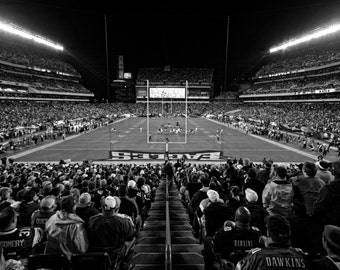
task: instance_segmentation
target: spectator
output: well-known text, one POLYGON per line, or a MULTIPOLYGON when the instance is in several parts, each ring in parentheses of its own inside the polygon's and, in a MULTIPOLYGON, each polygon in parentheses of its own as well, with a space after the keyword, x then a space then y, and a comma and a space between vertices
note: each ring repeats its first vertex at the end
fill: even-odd
POLYGON ((70 260, 73 253, 85 253, 89 246, 87 235, 85 230, 84 221, 80 217, 73 213, 75 209, 76 205, 74 197, 70 195, 62 198, 60 208, 61 210, 55 214, 48 220, 46 224, 47 242, 45 253, 64 253, 70 260))
POLYGON ((121 201, 119 212, 119 213, 124 214, 130 217, 133 221, 135 225, 136 230, 137 234, 140 230, 142 225, 142 219, 140 215, 139 216, 139 212, 137 204, 135 200, 128 197, 127 194, 127 185, 123 184, 119 186, 119 198, 121 201))
POLYGON ((199 234, 199 228, 198 219, 201 215, 202 214, 198 213, 199 207, 200 204, 203 199, 207 198, 207 192, 209 188, 209 184, 210 182, 208 178, 204 175, 200 175, 200 180, 203 186, 201 189, 194 194, 190 203, 189 210, 189 218, 192 225, 193 233, 197 238, 199 234))
POLYGON ((204 251, 205 269, 213 269, 214 259, 219 256, 223 259, 228 260, 231 252, 236 251, 245 251, 255 247, 259 247, 259 239, 261 235, 260 230, 254 227, 250 227, 251 215, 248 209, 244 207, 237 208, 235 215, 235 221, 228 220, 224 223, 223 227, 218 230, 214 236, 212 241, 208 237, 204 242, 204 251))
POLYGON ((125 215, 118 213, 120 205, 120 198, 109 196, 102 200, 102 213, 91 217, 89 223, 89 231, 91 243, 91 248, 95 250, 107 250, 113 259, 118 261, 119 269, 123 270, 132 269, 133 267, 130 261, 131 261, 134 250, 136 231, 132 219, 125 215))
POLYGON ((315 203, 314 208, 314 213, 316 217, 321 218, 325 225, 330 224, 337 226, 340 226, 340 161, 333 162, 334 178, 335 180, 321 188, 318 199, 315 203))
POLYGON ((323 246, 326 252, 327 252, 327 256, 324 256, 320 259, 314 260, 309 266, 309 270, 320 270, 318 269, 327 270, 336 270, 340 269, 340 228, 336 226, 331 225, 327 225, 324 227, 324 231, 322 236, 322 240, 323 246))
POLYGON ((80 190, 77 188, 72 188, 70 191, 70 196, 71 194, 74 199, 76 204, 79 202, 80 194, 80 190))
POLYGON ((191 178, 186 187, 187 195, 188 199, 189 197, 189 202, 191 201, 193 196, 196 192, 202 188, 202 183, 197 180, 199 180, 199 176, 196 172, 196 168, 191 174, 191 178))
POLYGON ((9 188, 7 187, 3 187, 1 188, 0 189, 0 212, 3 209, 11 206, 10 200, 10 196, 12 192, 13 191, 9 188))
POLYGON ((30 226, 31 224, 31 217, 34 211, 38 210, 40 207, 39 203, 36 201, 38 198, 35 191, 33 189, 29 189, 24 191, 22 197, 22 202, 20 203, 19 210, 19 218, 18 223, 22 226, 30 226))
POLYGON ((218 229, 222 227, 225 221, 233 219, 234 215, 233 216, 233 211, 223 200, 219 198, 219 194, 214 190, 209 189, 207 192, 209 202, 207 206, 203 209, 203 213, 202 220, 204 216, 205 229, 206 233, 205 237, 212 237, 218 229))
MULTIPOLYGON (((247 171, 247 176, 245 182, 245 183, 242 188, 242 189, 244 193, 246 189, 249 188, 255 191, 257 195, 258 194, 262 194, 264 189, 264 184, 257 180, 256 171, 254 168, 249 168, 247 171)), ((261 197, 258 197, 258 199, 257 204, 258 202, 261 206, 262 205, 262 201, 261 197)))
POLYGON ((87 225, 90 218, 91 217, 99 213, 99 211, 91 205, 91 196, 89 193, 85 192, 86 193, 82 193, 79 198, 79 202, 76 204, 76 208, 75 212, 85 223, 87 225))
POLYGON ((291 183, 286 180, 287 173, 287 169, 283 166, 277 166, 272 170, 273 174, 273 178, 272 181, 267 183, 264 189, 262 196, 263 205, 267 211, 271 215, 278 214, 283 216, 287 218, 292 216, 292 206, 294 194, 293 187, 291 183))
POLYGON ((276 215, 269 215, 266 220, 268 231, 267 237, 262 236, 260 240, 264 245, 265 247, 252 250, 244 259, 237 264, 236 269, 239 270, 253 270, 282 269, 288 270, 299 269, 307 269, 307 263, 303 252, 290 246, 290 227, 287 219, 282 216, 274 214, 276 215))
POLYGON ((298 197, 300 196, 303 203, 305 204, 308 215, 313 215, 314 211, 314 204, 318 197, 320 189, 326 184, 319 178, 315 177, 317 170, 316 165, 311 162, 305 162, 303 169, 304 178, 297 178, 295 177, 291 178, 291 182, 296 189, 295 192, 295 196, 298 197))
POLYGON ((38 227, 45 231, 45 225, 51 216, 55 214, 56 212, 55 210, 57 206, 55 197, 53 195, 49 195, 45 197, 44 197, 40 203, 40 209, 36 210, 33 213, 31 217, 31 226, 34 227, 38 227))
MULTIPOLYGON (((264 168, 260 168, 257 173, 257 177, 256 177, 258 181, 264 185, 266 185, 270 177, 271 168, 272 166, 272 162, 266 161, 264 163, 265 167, 264 168)), ((259 192, 258 194, 260 194, 259 192)))
POLYGON ((263 206, 258 204, 258 197, 257 193, 253 190, 249 188, 248 187, 245 191, 245 204, 244 206, 250 211, 251 215, 251 221, 250 225, 253 226, 257 227, 262 233, 262 234, 266 234, 266 229, 267 231, 266 225, 264 219, 268 214, 268 213, 264 208, 263 206))
POLYGON ((1 210, 0 213, 0 245, 3 249, 4 257, 6 259, 24 259, 28 257, 33 252, 33 248, 41 241, 43 233, 41 229, 37 228, 29 227, 17 227, 17 217, 15 211, 10 207, 6 208, 1 210), (13 243, 17 243, 14 246, 13 243))
POLYGON ((322 160, 319 162, 317 162, 317 166, 318 168, 315 176, 318 177, 326 183, 324 184, 328 184, 334 180, 334 176, 332 174, 328 169, 329 165, 327 161, 322 160))

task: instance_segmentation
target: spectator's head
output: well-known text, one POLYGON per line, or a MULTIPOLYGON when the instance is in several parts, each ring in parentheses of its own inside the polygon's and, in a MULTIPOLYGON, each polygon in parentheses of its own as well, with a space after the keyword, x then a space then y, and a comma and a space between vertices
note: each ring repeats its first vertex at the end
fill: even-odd
POLYGON ((237 209, 235 213, 235 220, 236 226, 240 228, 244 228, 249 227, 249 226, 251 219, 251 214, 249 210, 246 207, 242 206, 237 209))
POLYGON ((209 189, 217 191, 218 190, 217 185, 215 182, 210 182, 209 187, 209 189))
POLYGON ((268 237, 270 237, 274 243, 285 244, 289 244, 290 240, 290 227, 289 223, 287 219, 280 215, 269 215, 265 218, 266 226, 267 224, 267 229, 268 237))
POLYGON ((13 208, 9 207, 5 208, 0 211, 0 231, 8 231, 12 229, 16 228, 17 223, 17 219, 16 214, 13 208))
POLYGON ((219 201, 219 195, 217 191, 210 189, 207 191, 207 195, 210 202, 214 203, 219 201))
POLYGON ((143 177, 139 177, 136 183, 137 184, 137 188, 141 189, 141 188, 145 183, 145 178, 143 177))
POLYGON ((104 215, 109 216, 110 216, 114 213, 118 212, 120 207, 121 201, 118 197, 114 196, 107 196, 107 197, 102 199, 102 211, 104 215))
POLYGON ((247 174, 250 179, 256 179, 257 172, 256 171, 254 168, 250 168, 247 170, 247 174))
POLYGON ((53 212, 56 208, 56 200, 55 196, 51 195, 48 195, 41 200, 40 205, 42 211, 45 212, 53 212))
POLYGON ((76 203, 76 202, 73 196, 71 195, 70 195, 62 198, 60 204, 60 208, 63 212, 68 213, 73 213, 75 209, 76 203))
POLYGON ((27 203, 34 201, 37 197, 36 192, 32 189, 28 189, 30 190, 25 190, 22 195, 22 200, 27 203))
POLYGON ((5 200, 9 199, 12 192, 12 189, 8 187, 4 187, 0 188, 0 200, 5 200))
POLYGON ((245 196, 246 202, 251 203, 256 203, 258 201, 258 197, 257 193, 253 190, 249 188, 248 187, 245 191, 245 196))
POLYGON ((244 160, 243 158, 243 166, 249 166, 250 164, 250 159, 249 158, 245 158, 244 160))
POLYGON ((101 188, 105 188, 107 185, 107 180, 105 179, 101 179, 99 182, 100 189, 101 188))
POLYGON ((240 192, 240 188, 237 186, 231 186, 230 188, 230 192, 231 198, 234 198, 239 199, 240 192))
POLYGON ((44 181, 42 184, 42 186, 43 194, 47 194, 45 195, 51 194, 53 186, 51 181, 47 180, 48 181, 44 181))
POLYGON ((79 200, 80 194, 80 190, 77 188, 72 188, 70 191, 70 193, 73 197, 76 202, 80 201, 79 200))
POLYGON ((285 166, 276 166, 274 169, 274 177, 276 176, 281 179, 286 179, 287 174, 287 170, 285 166))
POLYGON ((334 255, 338 258, 340 258, 340 228, 336 226, 332 225, 327 225, 324 227, 323 238, 322 236, 324 249, 326 250, 328 255, 331 255, 331 257, 334 257, 334 255))
POLYGON ((79 202, 77 203, 77 207, 81 208, 85 208, 89 206, 90 206, 91 202, 91 195, 89 193, 85 192, 81 194, 79 198, 79 202))
POLYGON ((314 177, 316 175, 317 169, 316 165, 314 163, 310 162, 305 162, 303 168, 303 172, 305 177, 314 177))
POLYGON ((329 166, 328 162, 327 162, 323 160, 322 160, 318 162, 317 161, 318 169, 322 171, 326 171, 327 170, 329 166))
POLYGON ((209 187, 210 180, 207 178, 205 174, 202 174, 200 177, 200 181, 204 187, 209 187))

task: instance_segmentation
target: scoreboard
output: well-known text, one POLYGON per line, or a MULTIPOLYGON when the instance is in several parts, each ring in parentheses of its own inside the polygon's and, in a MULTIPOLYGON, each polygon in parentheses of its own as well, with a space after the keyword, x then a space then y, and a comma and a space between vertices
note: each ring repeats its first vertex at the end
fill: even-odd
MULTIPOLYGON (((146 86, 142 85, 136 85, 136 102, 147 102, 147 94, 149 91, 149 99, 163 99, 186 100, 186 88, 182 86, 171 86, 167 87, 163 86, 150 86, 148 92, 146 86)), ((189 86, 187 90, 187 98, 188 102, 200 101, 201 102, 209 102, 210 98, 211 88, 208 86, 189 86)))
POLYGON ((180 99, 184 99, 186 98, 185 93, 185 88, 181 88, 177 87, 178 88, 168 87, 150 87, 149 90, 150 95, 149 98, 165 98, 180 99))

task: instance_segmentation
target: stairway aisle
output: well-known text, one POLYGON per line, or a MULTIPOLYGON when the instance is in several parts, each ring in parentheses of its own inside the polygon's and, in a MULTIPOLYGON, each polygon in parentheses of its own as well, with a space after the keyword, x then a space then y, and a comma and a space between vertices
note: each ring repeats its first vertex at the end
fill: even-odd
POLYGON ((148 214, 150 215, 145 221, 143 229, 140 233, 137 239, 137 243, 135 249, 135 254, 133 258, 133 262, 135 265, 135 270, 148 270, 146 269, 154 270, 165 269, 165 225, 166 221, 165 210, 165 202, 166 182, 164 179, 160 181, 160 184, 156 191, 155 200, 152 204, 148 214))
POLYGON ((189 223, 189 219, 188 214, 186 209, 180 200, 178 195, 178 191, 174 185, 169 189, 170 219, 171 238, 172 258, 172 269, 177 270, 204 270, 204 261, 201 252, 203 245, 199 244, 199 240, 194 237, 191 230, 191 226, 189 223))

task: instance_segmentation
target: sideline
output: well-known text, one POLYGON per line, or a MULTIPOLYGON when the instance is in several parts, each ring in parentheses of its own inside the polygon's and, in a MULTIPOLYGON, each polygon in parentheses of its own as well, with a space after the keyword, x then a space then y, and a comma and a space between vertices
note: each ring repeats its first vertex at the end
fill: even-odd
MULTIPOLYGON (((26 150, 23 151, 17 154, 12 155, 7 157, 7 159, 13 159, 15 163, 15 159, 20 158, 22 157, 30 154, 47 148, 61 143, 65 141, 71 140, 75 138, 85 134, 85 133, 79 133, 79 134, 72 135, 70 136, 66 136, 65 140, 61 139, 58 140, 53 142, 42 145, 32 149, 26 150)), ((109 126, 127 119, 129 118, 122 118, 107 125, 109 126)), ((87 134, 99 129, 106 127, 108 126, 100 126, 99 128, 93 129, 87 132, 86 133, 87 134)))
MULTIPOLYGON (((307 153, 301 150, 299 150, 293 147, 268 139, 261 136, 248 133, 247 135, 272 144, 280 147, 285 149, 296 153, 307 157, 312 159, 317 160, 317 155, 312 155, 314 154, 307 153)), ((206 119, 210 121, 235 130, 241 132, 239 133, 243 133, 241 130, 234 127, 218 121, 212 119, 206 118, 206 119)), ((330 160, 324 159, 326 162, 330 162, 330 160)))

